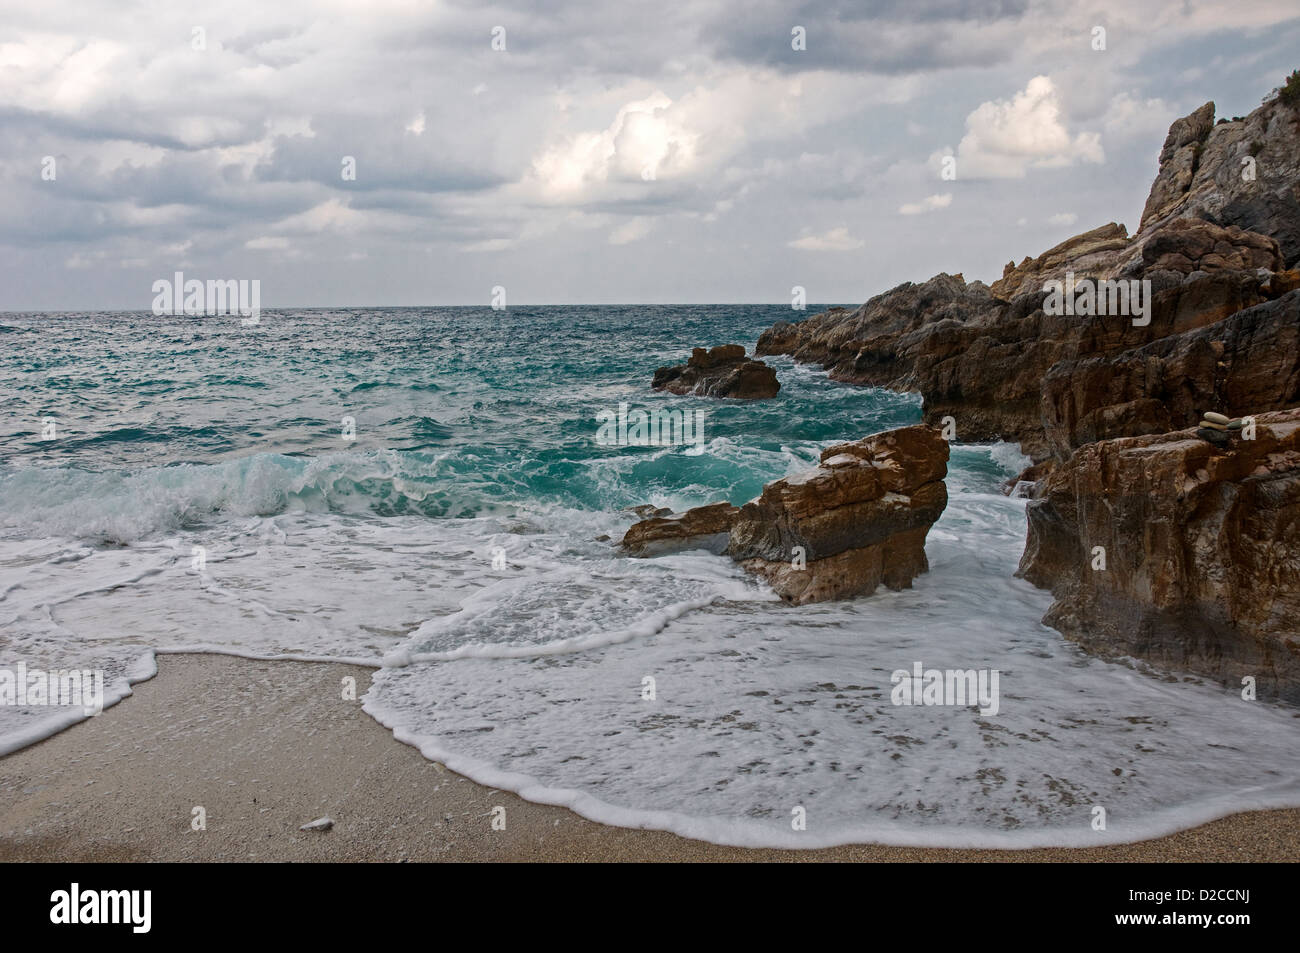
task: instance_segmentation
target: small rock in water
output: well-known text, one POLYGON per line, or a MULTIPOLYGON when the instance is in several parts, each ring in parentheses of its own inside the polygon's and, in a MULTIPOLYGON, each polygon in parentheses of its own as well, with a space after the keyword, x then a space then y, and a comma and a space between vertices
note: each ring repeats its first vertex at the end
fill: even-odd
POLYGON ((309 831, 313 830, 322 831, 329 831, 334 825, 334 821, 328 817, 321 817, 300 827, 300 831, 309 831))

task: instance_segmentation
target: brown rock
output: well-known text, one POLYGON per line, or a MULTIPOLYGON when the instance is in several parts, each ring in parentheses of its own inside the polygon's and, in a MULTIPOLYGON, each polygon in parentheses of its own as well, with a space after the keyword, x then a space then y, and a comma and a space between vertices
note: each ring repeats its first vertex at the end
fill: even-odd
POLYGON ((1193 113, 1174 122, 1170 128, 1159 158, 1159 171, 1150 191, 1142 216, 1140 228, 1151 220, 1159 217, 1184 200, 1191 186, 1205 142, 1214 127, 1215 104, 1208 102, 1193 113))
POLYGON ((859 441, 826 449, 818 468, 769 484, 757 500, 743 506, 733 522, 728 553, 749 571, 765 578, 782 598, 796 604, 868 594, 882 583, 894 589, 910 587, 913 577, 928 568, 923 547, 929 527, 940 517, 948 499, 944 482, 949 447, 938 431, 921 425, 875 435, 859 441), (797 568, 800 549, 805 568, 797 568))
POLYGON ((1294 268, 1300 261, 1300 144, 1300 118, 1295 109, 1273 99, 1241 120, 1212 126, 1214 107, 1212 102, 1173 124, 1160 157, 1159 170, 1148 197, 1135 243, 1174 219, 1204 220, 1266 235, 1277 240, 1285 267, 1294 268))
MULTIPOLYGON (((1062 461, 1075 449, 1091 441, 1155 433, 1195 426, 1203 409, 1216 408, 1231 417, 1300 405, 1300 290, 1235 311, 1229 291, 1221 295, 1199 298, 1202 307, 1233 312, 1226 318, 1114 355, 1062 361, 1053 366, 1044 377, 1041 416, 1049 445, 1062 461)), ((1176 301, 1168 319, 1171 326, 1196 323, 1188 314, 1179 319, 1176 301)), ((1200 282, 1227 289, 1226 276, 1207 277, 1200 282)))
POLYGON ((687 364, 670 367, 661 367, 655 373, 652 385, 654 389, 681 395, 695 395, 721 398, 758 399, 775 397, 781 387, 774 370, 761 361, 746 359, 744 347, 737 345, 721 345, 709 350, 695 347, 687 364))
POLYGON ((701 549, 720 554, 726 549, 730 528, 740 508, 721 502, 691 509, 681 514, 656 515, 630 526, 620 545, 628 555, 640 557, 662 555, 669 553, 701 549))
POLYGON ((1019 575, 1052 592, 1056 601, 1043 621, 1093 651, 1114 656, 1133 655, 1163 667, 1200 673, 1240 688, 1242 676, 1255 676, 1261 694, 1300 702, 1300 559, 1300 409, 1256 415, 1256 439, 1214 432, 1226 445, 1218 448, 1189 430, 1105 441, 1084 446, 1050 477, 1044 499, 1028 504, 1029 536, 1019 575), (1105 570, 1093 568, 1097 546, 1105 548, 1105 570))
POLYGON ((1273 238, 1233 226, 1221 227, 1210 222, 1192 219, 1176 219, 1155 230, 1139 243, 1143 270, 1172 270, 1187 274, 1196 271, 1236 270, 1247 271, 1263 268, 1273 271, 1281 268, 1281 257, 1277 241, 1273 238))
POLYGON ((1008 301, 1020 294, 1041 293, 1047 280, 1062 280, 1067 270, 1074 272, 1076 278, 1103 276, 1112 268, 1117 259, 1116 253, 1130 245, 1127 230, 1123 224, 1110 223, 1066 240, 1034 259, 1026 258, 1020 266, 1004 269, 1003 278, 989 286, 993 297, 1008 301))
POLYGON ((1045 489, 1045 484, 1047 479, 1055 469, 1057 465, 1055 459, 1049 458, 1025 469, 1016 477, 1003 482, 1002 487, 1004 495, 1010 496, 1027 497, 1033 499, 1040 498, 1045 489))

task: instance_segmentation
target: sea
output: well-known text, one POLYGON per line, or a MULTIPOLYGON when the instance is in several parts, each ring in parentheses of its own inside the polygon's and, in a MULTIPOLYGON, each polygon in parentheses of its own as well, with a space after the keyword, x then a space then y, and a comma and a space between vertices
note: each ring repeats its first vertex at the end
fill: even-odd
MULTIPOLYGON (((646 306, 264 309, 256 325, 233 317, 106 313, 0 313, 0 669, 101 670, 110 707, 155 673, 159 653, 216 652, 261 659, 343 660, 378 668, 372 687, 356 703, 404 742, 474 780, 618 826, 661 829, 721 844, 807 848, 857 842, 942 846, 1088 846, 1154 837, 1244 809, 1300 806, 1300 712, 1186 674, 1153 672, 1132 660, 1094 658, 1040 622, 1052 599, 1014 575, 1024 545, 1027 502, 1000 489, 1027 462, 1012 445, 952 443, 946 511, 927 537, 928 571, 908 590, 801 607, 788 606, 726 558, 703 552, 629 559, 616 546, 641 505, 672 508, 754 499, 766 483, 813 467, 823 447, 920 421, 919 396, 833 383, 820 368, 769 357, 783 385, 776 399, 746 402, 660 395, 649 388, 656 367, 683 362, 693 346, 753 342, 772 322, 802 317, 785 306, 646 306), (705 410, 703 439, 681 446, 608 445, 596 432, 621 403, 633 410, 705 410), (997 672, 997 712, 973 704, 897 704, 898 673, 916 669, 997 672)), ((26 746, 88 716, 81 707, 0 705, 0 754, 26 746)))

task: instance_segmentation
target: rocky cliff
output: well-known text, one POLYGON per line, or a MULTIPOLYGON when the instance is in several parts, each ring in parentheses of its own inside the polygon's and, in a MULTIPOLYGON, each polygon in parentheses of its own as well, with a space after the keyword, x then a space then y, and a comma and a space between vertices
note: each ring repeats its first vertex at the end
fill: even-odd
POLYGON ((1224 324, 1238 313, 1281 298, 1300 283, 1300 113, 1276 99, 1241 120, 1214 125, 1212 102, 1172 125, 1137 234, 1130 236, 1123 225, 1112 223, 1087 231, 1034 258, 1007 264, 1002 278, 990 285, 943 273, 921 284, 905 283, 852 310, 835 309, 794 324, 781 322, 760 336, 755 354, 785 354, 826 367, 834 379, 921 393, 926 423, 952 418, 959 441, 1004 439, 1017 442, 1035 461, 1067 459, 1074 450, 1092 440, 1191 426, 1199 409, 1218 409, 1231 415, 1281 409, 1294 401, 1294 388, 1275 382, 1250 407, 1221 404, 1222 396, 1240 391, 1212 366, 1188 363, 1189 333, 1213 328, 1197 340, 1212 342, 1214 362, 1244 368, 1242 345, 1260 351, 1267 336, 1285 344, 1290 304, 1254 312, 1248 337, 1240 336, 1241 322, 1224 324), (1067 314, 1052 308, 1044 285, 1067 276, 1099 282, 1130 283, 1151 294, 1139 316, 1132 305, 1115 314, 1115 297, 1105 312, 1072 293, 1067 314), (1114 393, 1106 380, 1109 366, 1124 367, 1125 387, 1114 393))
POLYGON ((1233 438, 1223 450, 1187 431, 1103 441, 1082 447, 1046 481, 1044 497, 1028 504, 1028 539, 1019 574, 1040 587, 1051 589, 1056 599, 1044 621, 1091 650, 1110 655, 1134 655, 1171 668, 1202 673, 1240 686, 1243 676, 1254 677, 1260 696, 1300 700, 1300 447, 1300 409, 1257 415, 1254 439, 1233 438))

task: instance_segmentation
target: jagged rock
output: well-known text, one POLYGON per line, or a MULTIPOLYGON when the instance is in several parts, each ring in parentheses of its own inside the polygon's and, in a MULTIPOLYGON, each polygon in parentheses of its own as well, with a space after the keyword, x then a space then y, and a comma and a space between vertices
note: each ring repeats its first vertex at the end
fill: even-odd
POLYGON ((1260 288, 1263 293, 1273 297, 1279 297, 1289 292, 1300 288, 1300 269, 1288 269, 1264 276, 1260 288))
POLYGON ((926 534, 945 509, 948 444, 936 429, 915 425, 825 449, 818 468, 767 485, 758 499, 743 506, 732 524, 728 554, 748 570, 764 578, 785 601, 798 604, 870 594, 882 583, 893 589, 909 588, 914 577, 928 569, 924 548, 926 534))
POLYGON ((1281 268, 1281 258, 1277 241, 1265 235, 1243 230, 1236 226, 1220 227, 1210 222, 1188 219, 1175 219, 1149 235, 1141 246, 1142 271, 1167 270, 1188 274, 1197 271, 1235 270, 1244 271, 1262 268, 1272 271, 1281 268))
POLYGON ((1174 122, 1171 126, 1159 157, 1159 171, 1150 191, 1141 219, 1139 230, 1151 220, 1159 218, 1184 200, 1192 184, 1205 141, 1214 128, 1215 104, 1208 102, 1193 113, 1174 122))
MULTIPOLYGON (((756 353, 789 353, 798 361, 822 364, 834 380, 921 393, 923 419, 932 425, 953 418, 958 441, 1011 440, 1037 463, 1050 457, 1062 460, 1087 441, 1158 432, 1195 423, 1187 417, 1215 383, 1214 366, 1251 341, 1225 326, 1207 334, 1216 343, 1207 368, 1204 355, 1153 352, 1154 343, 1226 321, 1231 315, 1286 295, 1300 285, 1295 263, 1300 250, 1300 117, 1289 107, 1273 101, 1241 120, 1214 127, 1212 103, 1172 126, 1138 234, 1129 239, 1123 225, 1112 223, 1074 237, 1040 255, 1009 266, 991 287, 944 273, 921 284, 904 283, 856 309, 814 315, 796 325, 783 322, 762 336, 756 353), (1152 297, 1138 325, 1127 315, 1049 315, 1043 311, 1045 282, 1062 279, 1067 271, 1077 279, 1149 280, 1152 297), (1254 180, 1243 179, 1240 160, 1249 151, 1258 161, 1254 180), (1266 211, 1251 216, 1236 212, 1257 206, 1266 211)), ((1287 329, 1258 327, 1256 337, 1285 344, 1287 329)), ((1288 405, 1268 397, 1255 406, 1262 411, 1288 405)), ((1264 388, 1289 395, 1289 388, 1272 381, 1264 388)), ((1266 312, 1282 320, 1286 312, 1266 312)))
MULTIPOLYGON (((1300 405, 1300 290, 1274 300, 1261 302, 1238 310, 1230 304, 1220 307, 1230 312, 1226 318, 1117 354, 1058 362, 1043 378, 1042 416, 1047 438, 1058 459, 1064 459, 1076 448, 1092 441, 1146 434, 1158 434, 1194 426, 1203 410, 1215 409, 1234 417, 1300 405)), ((1202 282, 1228 281, 1207 276, 1202 282)), ((1244 290, 1242 304, 1252 295, 1244 290)))
POLYGON ((1192 430, 1103 441, 1082 447, 1048 479, 1045 498, 1028 504, 1029 535, 1019 574, 1039 587, 1051 589, 1056 600, 1043 621, 1093 651, 1110 655, 1133 655, 1165 667, 1201 673, 1239 687, 1243 676, 1253 676, 1264 693, 1300 702, 1300 497, 1300 409, 1256 414, 1256 439, 1216 431, 1223 448, 1204 441, 1192 430), (1097 569, 1097 546, 1104 549, 1105 569, 1097 569))
POLYGON ((1050 458, 1025 468, 1017 477, 1002 482, 1003 493, 1008 496, 1027 497, 1033 499, 1040 498, 1045 489, 1046 480, 1056 468, 1056 463, 1055 459, 1050 458))
POLYGON ((701 549, 720 554, 727 548, 731 526, 740 508, 721 502, 691 509, 681 514, 660 515, 665 511, 655 510, 656 514, 633 525, 626 533, 621 544, 626 554, 634 556, 655 556, 669 553, 701 549))
POLYGON ((761 361, 746 359, 744 347, 737 345, 721 345, 707 351, 703 348, 695 348, 687 364, 670 367, 661 367, 655 373, 651 387, 682 395, 690 394, 720 398, 757 399, 775 397, 781 387, 774 370, 761 361))
POLYGON ((652 504, 642 504, 635 506, 626 508, 622 511, 635 515, 641 519, 647 519, 658 516, 666 516, 671 514, 671 509, 663 507, 657 507, 652 504))
POLYGON ((1072 271, 1076 277, 1100 277, 1109 273, 1118 259, 1117 253, 1128 246, 1130 240, 1126 228, 1122 224, 1110 223, 1069 239, 1034 259, 1025 258, 1018 267, 1008 263, 1001 279, 990 286, 990 292, 996 297, 1008 301, 1020 294, 1040 294, 1046 281, 1063 279, 1067 270, 1072 271))
POLYGON ((776 355, 793 353, 799 343, 799 327, 789 322, 782 321, 777 323, 771 328, 761 334, 755 349, 755 355, 776 355))
POLYGON ((1300 113, 1276 98, 1239 120, 1213 126, 1214 105, 1211 101, 1173 124, 1161 154, 1159 171, 1152 186, 1135 241, 1140 247, 1145 236, 1160 229, 1170 218, 1203 219, 1224 226, 1232 225, 1272 237, 1278 242, 1285 267, 1294 268, 1300 260, 1300 113))
POLYGON ((917 425, 830 447, 822 453, 818 468, 768 484, 757 499, 739 508, 719 502, 680 514, 643 520, 630 528, 621 543, 628 555, 647 556, 700 548, 730 555, 749 571, 763 577, 784 600, 798 604, 870 594, 882 583, 893 589, 909 588, 915 576, 928 569, 924 547, 929 528, 945 509, 948 445, 938 430, 917 425))

